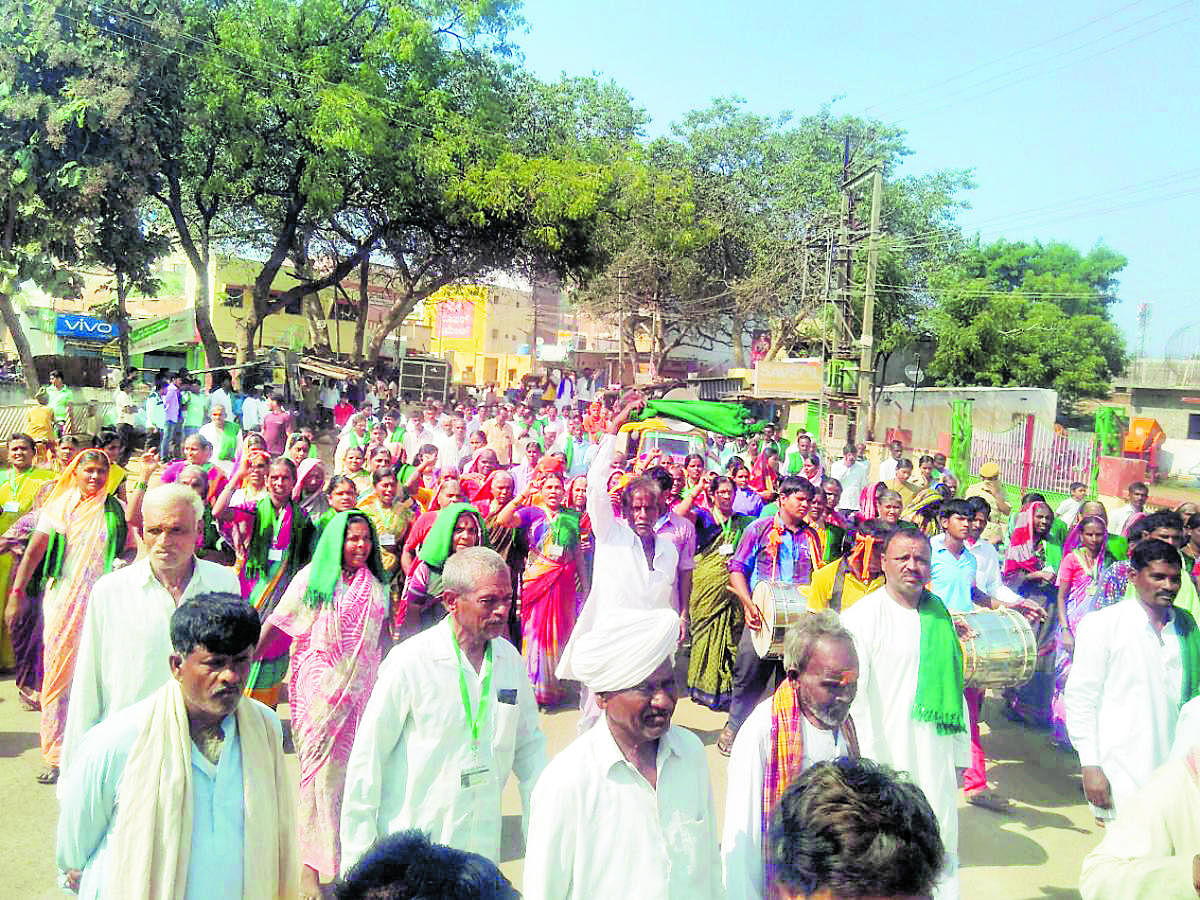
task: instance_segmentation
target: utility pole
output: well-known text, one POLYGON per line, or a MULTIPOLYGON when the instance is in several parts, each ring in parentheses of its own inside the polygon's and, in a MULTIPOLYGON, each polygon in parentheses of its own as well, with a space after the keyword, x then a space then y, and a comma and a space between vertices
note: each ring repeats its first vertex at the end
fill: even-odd
MULTIPOLYGON (((882 197, 882 167, 878 163, 843 182, 843 234, 849 230, 849 216, 846 211, 852 208, 850 197, 852 192, 870 177, 872 181, 872 203, 864 300, 857 387, 858 414, 856 420, 856 437, 859 436, 857 426, 863 425, 861 438, 870 439, 874 423, 870 412, 873 383, 874 305, 882 197)), ((848 259, 845 281, 848 287, 850 280, 850 259, 848 259)), ((847 313, 849 308, 849 290, 847 286, 847 313)), ((853 257, 847 246, 848 257, 853 257)), ((851 319, 847 316, 847 326, 851 319)))
POLYGON ((618 299, 618 370, 616 382, 623 383, 624 375, 624 364, 623 360, 624 338, 623 295, 622 291, 624 276, 624 272, 618 272, 616 276, 617 281, 618 299))

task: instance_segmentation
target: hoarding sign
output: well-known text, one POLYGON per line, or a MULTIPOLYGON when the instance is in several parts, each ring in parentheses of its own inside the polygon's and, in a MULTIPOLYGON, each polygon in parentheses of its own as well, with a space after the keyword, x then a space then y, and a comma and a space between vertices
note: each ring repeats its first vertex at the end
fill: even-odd
POLYGON ((437 309, 438 320, 437 327, 437 334, 440 339, 471 339, 473 332, 475 306, 469 299, 439 302, 437 309))
POLYGON ((117 337, 118 329, 116 325, 105 320, 92 316, 77 314, 58 314, 55 329, 57 335, 83 341, 93 341, 105 343, 117 337))
POLYGON ((143 354, 166 347, 192 343, 195 338, 196 329, 194 308, 189 308, 182 311, 135 328, 130 333, 130 354, 143 354))

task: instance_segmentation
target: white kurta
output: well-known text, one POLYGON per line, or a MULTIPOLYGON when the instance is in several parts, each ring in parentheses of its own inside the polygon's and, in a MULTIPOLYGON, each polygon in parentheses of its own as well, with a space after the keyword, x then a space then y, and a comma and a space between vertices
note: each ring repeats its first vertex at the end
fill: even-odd
POLYGON ((1184 760, 1172 760, 1156 771, 1150 779, 1124 806, 1119 819, 1106 825, 1103 841, 1084 859, 1079 887, 1084 900, 1194 900, 1196 893, 1193 881, 1193 858, 1200 846, 1200 784, 1184 760))
MULTIPOLYGON (((459 666, 451 629, 451 617, 397 645, 384 660, 357 731, 347 770, 341 822, 342 870, 350 868, 378 837, 415 827, 429 834, 432 841, 479 854, 498 862, 501 848, 501 795, 510 771, 518 777, 526 816, 534 783, 546 763, 545 738, 538 725, 538 710, 521 656, 505 639, 492 639, 493 671, 488 709, 480 731, 480 744, 491 775, 464 788, 461 774, 477 765, 471 754, 470 734, 460 692, 459 666)), ((464 659, 464 671, 473 713, 478 710, 482 679, 464 659)))
MULTIPOLYGON (((956 769, 969 766, 969 737, 966 731, 951 735, 940 735, 932 723, 913 720, 911 712, 916 694, 920 653, 920 625, 918 612, 895 601, 884 586, 870 593, 841 614, 841 622, 854 636, 860 667, 858 690, 851 710, 862 755, 905 773, 922 789, 938 820, 947 860, 936 894, 939 900, 958 897, 958 782, 956 769)), ((968 719, 964 701, 963 722, 968 719)))
POLYGON ((1006 606, 1011 606, 1022 601, 1021 596, 1003 583, 1001 575, 1001 565, 999 555, 994 545, 987 541, 981 539, 966 545, 974 557, 977 565, 975 585, 979 591, 998 600, 1006 606))
MULTIPOLYGON (((104 719, 152 694, 170 678, 168 659, 172 652, 168 623, 178 604, 154 576, 146 558, 101 577, 93 589, 83 623, 71 689, 60 767, 64 772, 86 731, 104 719)), ((240 585, 232 569, 214 562, 196 560, 193 574, 180 602, 208 592, 222 592, 241 597, 240 585)))
POLYGON ((623 757, 603 719, 557 755, 543 773, 534 791, 522 887, 526 900, 555 900, 605 898, 638 898, 645 900, 713 900, 722 896, 711 785, 703 745, 693 733, 674 725, 659 742, 655 788, 623 757))
POLYGON ((1173 618, 1157 633, 1143 604, 1129 598, 1086 615, 1077 628, 1072 665, 1064 693, 1065 720, 1070 738, 1078 753, 1081 766, 1100 766, 1111 786, 1114 811, 1106 815, 1119 814, 1122 806, 1169 756, 1179 712, 1182 687, 1182 657, 1173 618))
POLYGON ((615 516, 608 493, 607 486, 612 467, 616 436, 608 433, 600 443, 593 463, 587 475, 587 511, 592 524, 595 546, 592 586, 560 661, 558 671, 559 679, 578 680, 570 666, 573 646, 578 636, 591 630, 613 608, 633 608, 644 609, 673 608, 678 561, 678 551, 668 535, 656 535, 653 565, 648 565, 641 540, 627 523, 615 516))
MULTIPOLYGON (((760 900, 764 895, 764 860, 762 844, 762 804, 767 764, 771 751, 772 697, 768 696, 755 707, 738 732, 729 758, 725 815, 721 839, 721 849, 725 889, 728 900, 760 900)), ((801 772, 817 763, 848 755, 849 749, 842 733, 817 728, 804 718, 802 722, 804 755, 801 772)))

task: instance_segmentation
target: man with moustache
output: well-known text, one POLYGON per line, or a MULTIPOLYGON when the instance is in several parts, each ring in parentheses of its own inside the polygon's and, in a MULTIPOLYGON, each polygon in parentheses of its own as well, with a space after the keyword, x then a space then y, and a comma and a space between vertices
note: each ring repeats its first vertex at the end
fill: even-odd
POLYGON ((164 663, 171 676, 159 690, 101 723, 87 734, 61 784, 56 857, 64 885, 85 898, 216 897, 267 900, 298 897, 300 873, 292 779, 284 762, 281 725, 272 710, 243 694, 260 628, 258 613, 237 594, 208 593, 185 601, 171 615, 169 629, 172 651, 164 663))
POLYGON ((616 609, 575 644, 574 668, 580 679, 593 692, 602 711, 601 720, 555 757, 534 789, 522 889, 529 900, 566 900, 570 898, 652 898, 656 900, 711 900, 722 896, 711 788, 703 745, 693 733, 671 723, 677 696, 673 667, 680 626, 679 616, 672 609, 616 609))
POLYGON ((1200 692, 1200 633, 1191 614, 1173 605, 1181 583, 1181 558, 1176 548, 1165 541, 1150 539, 1140 542, 1131 553, 1132 583, 1138 595, 1087 614, 1077 626, 1072 666, 1064 692, 1064 709, 1069 738, 1079 754, 1084 792, 1094 815, 1100 821, 1115 819, 1170 753, 1181 706, 1200 692))
POLYGON ((926 589, 931 577, 931 549, 928 537, 914 529, 898 529, 889 535, 883 547, 884 586, 866 595, 840 617, 843 625, 853 636, 860 666, 858 688, 851 710, 862 756, 908 773, 927 798, 937 817, 947 859, 935 895, 940 900, 958 897, 958 794, 960 773, 969 763, 968 717, 965 703, 962 652, 950 614, 940 600, 926 589))
POLYGON ((807 616, 789 629, 784 638, 784 666, 788 676, 771 696, 756 707, 737 734, 730 757, 724 827, 721 842, 726 896, 731 900, 758 900, 765 896, 763 861, 764 833, 787 785, 808 768, 822 761, 858 755, 855 732, 848 714, 857 688, 858 663, 852 639, 833 610, 825 609, 807 616))
POLYGON ((526 814, 533 786, 546 762, 545 738, 538 725, 538 709, 521 655, 505 637, 513 590, 508 566, 494 550, 471 546, 448 557, 442 573, 443 601, 450 614, 440 622, 394 647, 383 661, 357 731, 348 764, 341 822, 342 869, 349 869, 381 836, 416 827, 434 841, 499 862, 501 845, 501 794, 510 772, 517 775, 526 814))

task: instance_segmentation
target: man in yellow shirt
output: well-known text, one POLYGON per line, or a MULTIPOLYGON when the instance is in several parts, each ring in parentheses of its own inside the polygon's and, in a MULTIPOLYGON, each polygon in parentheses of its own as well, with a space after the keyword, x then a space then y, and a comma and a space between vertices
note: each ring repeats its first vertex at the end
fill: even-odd
POLYGON ((882 569, 883 545, 892 528, 878 518, 864 523, 857 529, 853 546, 848 555, 824 565, 813 574, 810 586, 808 607, 812 612, 830 608, 841 613, 860 599, 883 584, 882 569))

